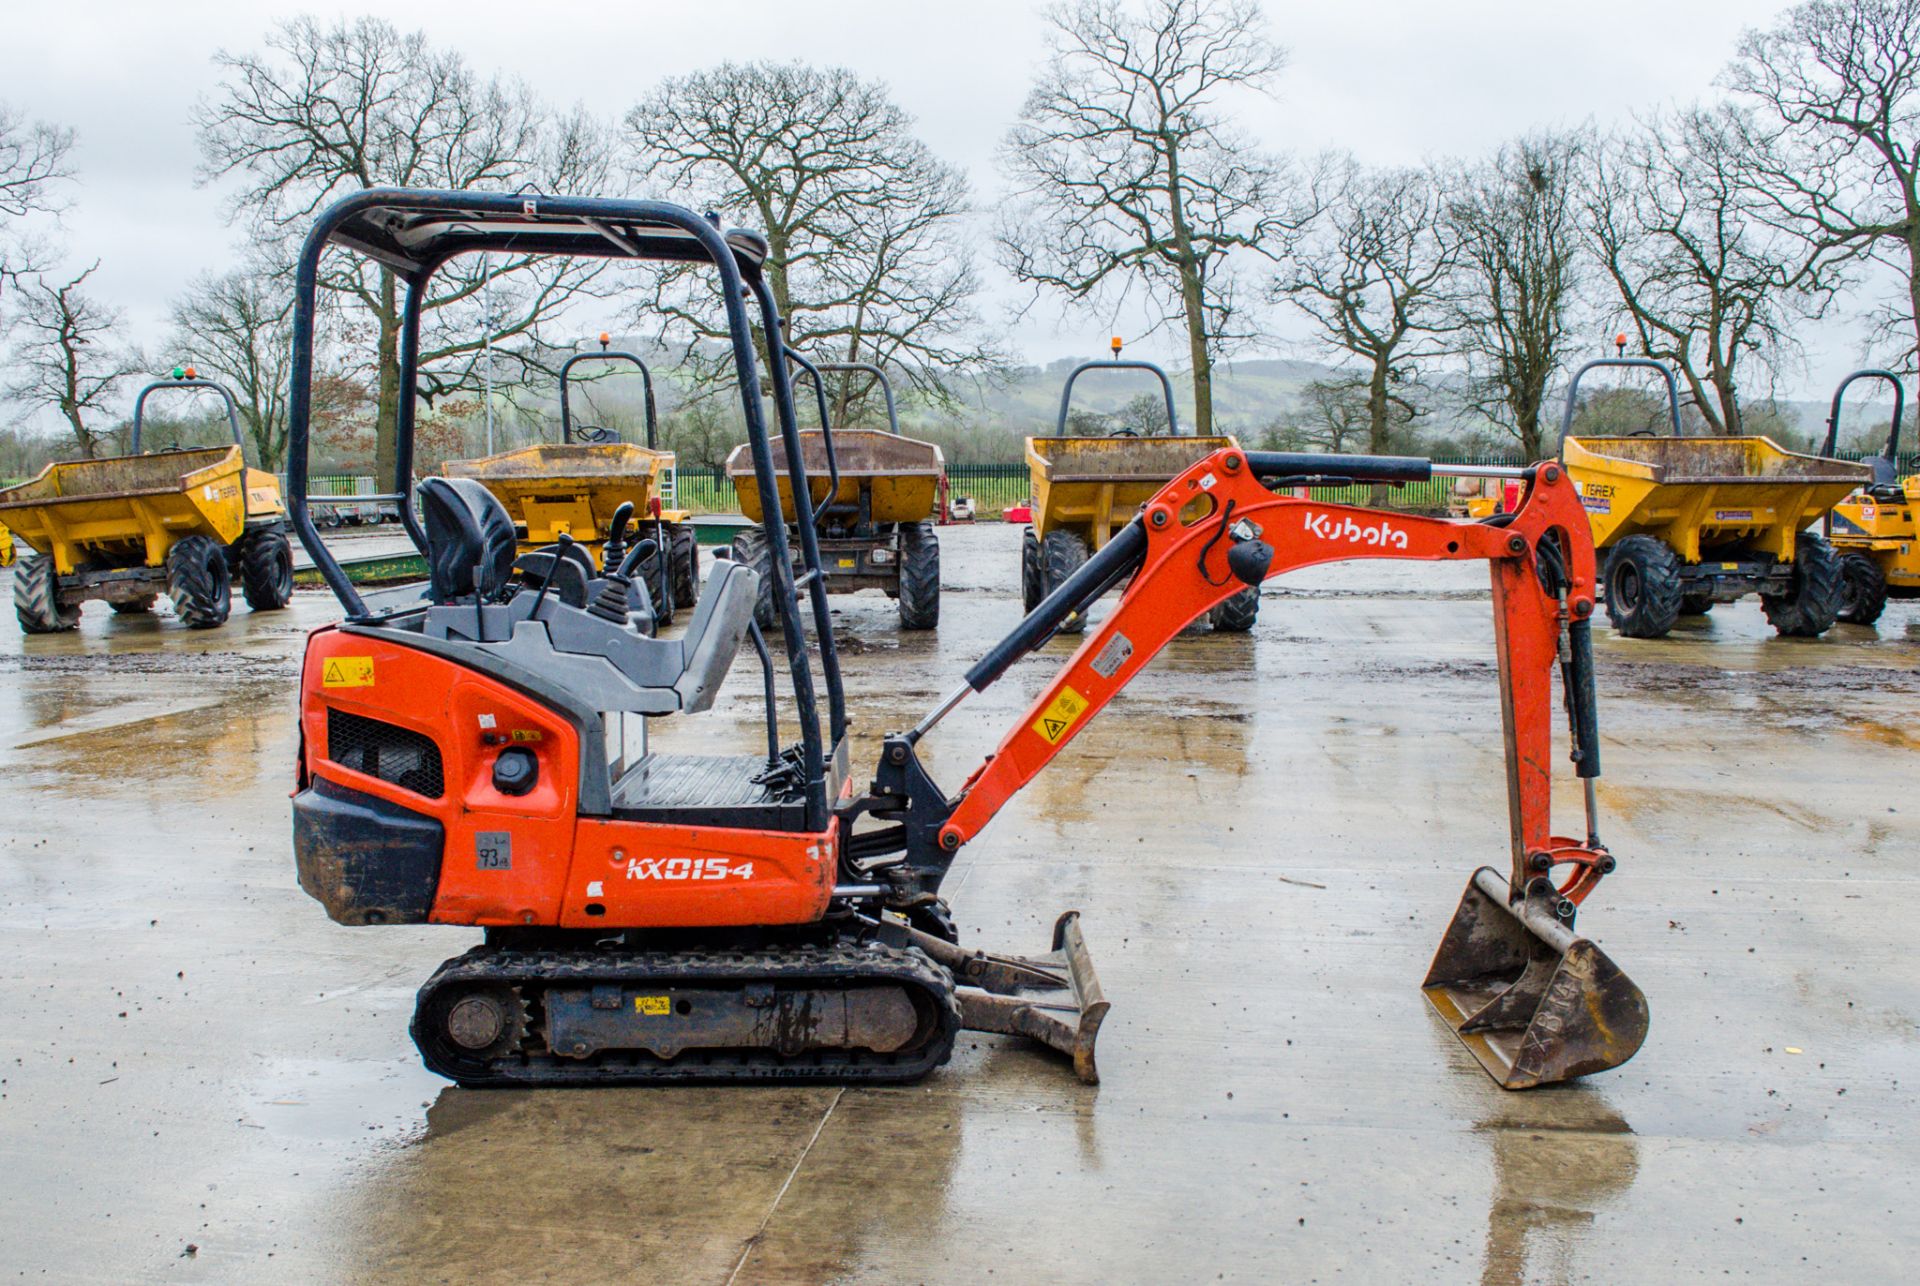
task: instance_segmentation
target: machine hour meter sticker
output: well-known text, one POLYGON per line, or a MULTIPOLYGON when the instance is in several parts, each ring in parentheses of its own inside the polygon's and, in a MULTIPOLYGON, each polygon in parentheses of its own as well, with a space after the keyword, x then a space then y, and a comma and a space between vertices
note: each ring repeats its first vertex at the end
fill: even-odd
POLYGON ((475 838, 476 870, 511 870, 511 832, 477 832, 475 838))
POLYGON ((634 996, 634 1008, 637 1013, 648 1016, 668 1016, 671 1012, 671 1002, 669 996, 634 996))
POLYGON ((1065 686, 1046 708, 1031 727, 1050 744, 1058 744, 1086 710, 1088 704, 1085 698, 1070 686, 1065 686))
POLYGON ((1091 663, 1091 668, 1103 678, 1111 678, 1118 669, 1133 653, 1134 649, 1130 640, 1123 634, 1116 633, 1091 663))
POLYGON ((371 687, 375 682, 375 668, 373 658, 369 656, 342 656, 326 659, 323 669, 323 688, 336 688, 371 687))

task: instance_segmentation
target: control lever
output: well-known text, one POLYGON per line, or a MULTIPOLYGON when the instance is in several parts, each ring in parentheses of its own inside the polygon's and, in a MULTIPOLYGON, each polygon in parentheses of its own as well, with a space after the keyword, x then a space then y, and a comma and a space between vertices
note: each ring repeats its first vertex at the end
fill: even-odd
POLYGON ((603 572, 609 568, 618 568, 626 550, 625 534, 634 513, 634 505, 630 502, 622 502, 613 514, 608 536, 603 547, 601 565, 603 572))
POLYGON ((617 571, 606 577, 606 583, 589 608, 590 614, 612 623, 624 625, 628 622, 629 600, 632 574, 644 560, 655 553, 658 548, 657 542, 649 537, 637 542, 627 553, 620 563, 617 571))
POLYGON ((574 542, 570 534, 564 531, 557 534, 557 543, 558 549, 552 565, 543 579, 530 614, 531 619, 538 620, 540 610, 557 574, 559 564, 568 549, 574 542))

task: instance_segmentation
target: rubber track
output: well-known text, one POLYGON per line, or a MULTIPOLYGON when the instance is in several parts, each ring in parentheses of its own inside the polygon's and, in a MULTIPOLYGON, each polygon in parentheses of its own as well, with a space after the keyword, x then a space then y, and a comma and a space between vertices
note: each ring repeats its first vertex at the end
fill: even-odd
POLYGON ((419 990, 414 1037, 429 1070, 467 1086, 572 1086, 695 1082, 768 1083, 901 1083, 916 1080, 949 1059, 959 1028, 960 1012, 951 974, 916 950, 872 945, 837 944, 761 952, 604 953, 503 950, 481 946, 444 963, 419 990), (452 985, 490 984, 511 986, 531 1008, 543 990, 608 984, 639 987, 711 984, 742 986, 753 983, 852 985, 879 982, 917 987, 932 997, 944 1021, 919 1049, 891 1055, 855 1050, 818 1050, 787 1060, 769 1050, 686 1052, 669 1062, 641 1051, 608 1051, 584 1060, 525 1050, 498 1058, 485 1074, 436 1065, 417 1029, 418 1015, 426 1010, 436 990, 452 985))

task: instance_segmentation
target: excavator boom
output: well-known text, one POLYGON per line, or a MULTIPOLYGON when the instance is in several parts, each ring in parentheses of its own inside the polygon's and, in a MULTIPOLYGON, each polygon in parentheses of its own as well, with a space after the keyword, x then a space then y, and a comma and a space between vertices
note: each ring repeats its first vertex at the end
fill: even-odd
MULTIPOLYGON (((1579 498, 1559 465, 1549 462, 1524 471, 1526 493, 1515 513, 1477 522, 1392 513, 1274 493, 1279 484, 1424 480, 1432 466, 1425 460, 1295 456, 1222 449, 1172 479, 1129 525, 967 674, 967 682, 914 731, 890 739, 873 794, 850 811, 906 819, 889 837, 906 850, 893 872, 904 904, 933 892, 953 855, 1063 750, 1174 636, 1246 586, 1302 567, 1359 558, 1435 561, 1481 560, 1490 564, 1510 818, 1508 876, 1476 872, 1426 984, 1429 999, 1497 1080, 1517 1088, 1615 1066, 1636 1051, 1647 1029, 1644 997, 1590 942, 1572 934, 1574 911, 1616 862, 1599 840, 1591 784, 1600 771, 1590 629, 1595 600, 1595 558, 1579 498), (982 690, 1122 580, 1118 602, 952 800, 941 800, 913 758, 914 745, 970 692, 982 690), (1578 839, 1556 836, 1551 820, 1554 671, 1560 671, 1576 774, 1588 783, 1586 826, 1578 839), (1555 1002, 1550 1023, 1539 1023, 1547 1000, 1555 1002)), ((848 847, 856 855, 879 856, 873 840, 856 835, 848 847)))

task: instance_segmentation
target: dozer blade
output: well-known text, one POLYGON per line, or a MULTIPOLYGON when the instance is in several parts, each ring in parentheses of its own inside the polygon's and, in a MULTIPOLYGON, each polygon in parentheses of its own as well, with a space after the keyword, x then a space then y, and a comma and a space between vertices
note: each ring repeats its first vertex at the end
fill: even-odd
POLYGON ((1027 1036, 1071 1056, 1078 1078, 1092 1085, 1099 1081, 1094 1051, 1098 1032, 1109 1007, 1080 930, 1077 910, 1061 914, 1054 928, 1052 953, 1038 957, 1013 957, 968 950, 931 935, 913 931, 914 944, 952 972, 958 984, 962 1029, 1027 1036))
POLYGON ((1502 1088, 1521 1089, 1555 1083, 1620 1066, 1636 1053, 1647 1035, 1649 1015, 1645 996, 1593 942, 1577 935, 1553 913, 1557 896, 1545 880, 1536 881, 1518 905, 1508 903, 1509 884, 1484 866, 1473 874, 1422 987, 1435 1009, 1502 1088))

